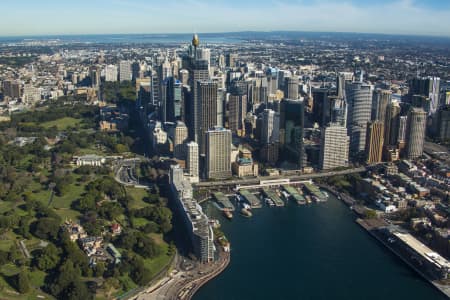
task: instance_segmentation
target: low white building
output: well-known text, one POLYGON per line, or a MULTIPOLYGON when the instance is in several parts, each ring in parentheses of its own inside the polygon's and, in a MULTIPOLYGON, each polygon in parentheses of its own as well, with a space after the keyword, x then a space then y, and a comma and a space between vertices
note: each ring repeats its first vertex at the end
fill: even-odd
POLYGON ((83 155, 85 156, 74 157, 77 166, 92 166, 99 167, 104 165, 106 161, 106 160, 104 157, 96 155, 83 155))

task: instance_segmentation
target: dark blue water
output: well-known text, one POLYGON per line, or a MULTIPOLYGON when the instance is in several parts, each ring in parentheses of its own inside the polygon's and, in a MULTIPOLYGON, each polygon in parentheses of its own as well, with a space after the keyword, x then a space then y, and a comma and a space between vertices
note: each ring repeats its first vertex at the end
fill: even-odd
MULTIPOLYGON (((330 195, 329 202, 299 207, 292 202, 287 208, 266 208, 255 210, 253 218, 247 219, 237 215, 230 223, 219 216, 223 229, 232 244, 232 255, 230 265, 220 276, 208 283, 195 295, 194 300, 273 299, 388 299, 415 299, 438 300, 446 298, 420 277, 354 222, 355 216, 345 205, 330 195)), ((217 214, 212 207, 208 207, 209 213, 217 214)))

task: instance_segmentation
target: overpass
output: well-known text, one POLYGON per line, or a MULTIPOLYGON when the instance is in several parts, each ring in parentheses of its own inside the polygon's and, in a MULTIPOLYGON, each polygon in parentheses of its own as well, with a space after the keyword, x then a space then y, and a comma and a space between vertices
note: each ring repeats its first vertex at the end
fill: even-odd
POLYGON ((281 180, 285 179, 291 181, 302 181, 320 178, 351 174, 360 173, 364 172, 377 165, 370 165, 372 166, 362 167, 338 171, 332 171, 316 173, 309 174, 293 175, 267 176, 260 176, 255 178, 243 179, 234 179, 217 181, 207 182, 201 182, 194 185, 195 189, 212 188, 225 188, 235 186, 240 186, 240 188, 245 185, 260 185, 262 181, 264 183, 273 180, 281 180))

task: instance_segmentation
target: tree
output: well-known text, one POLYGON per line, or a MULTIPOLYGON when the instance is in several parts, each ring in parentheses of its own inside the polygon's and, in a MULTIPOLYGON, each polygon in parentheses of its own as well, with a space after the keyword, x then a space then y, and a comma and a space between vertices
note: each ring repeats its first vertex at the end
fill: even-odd
POLYGON ((43 271, 47 271, 52 269, 56 267, 58 265, 60 258, 60 254, 58 250, 54 245, 50 243, 47 247, 43 248, 41 252, 38 255, 36 259, 36 264, 39 269, 43 271))
POLYGON ((28 277, 28 273, 26 269, 22 268, 22 270, 17 274, 15 279, 16 287, 17 291, 18 291, 22 294, 27 293, 30 289, 30 283, 28 277))
POLYGON ((40 219, 34 223, 34 227, 33 234, 37 237, 42 239, 51 240, 56 240, 58 236, 59 228, 60 224, 59 220, 57 220, 53 218, 46 217, 40 219))

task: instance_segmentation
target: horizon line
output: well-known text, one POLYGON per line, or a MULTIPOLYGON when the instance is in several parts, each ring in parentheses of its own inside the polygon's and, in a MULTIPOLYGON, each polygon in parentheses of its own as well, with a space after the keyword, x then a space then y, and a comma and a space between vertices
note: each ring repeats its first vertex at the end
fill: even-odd
MULTIPOLYGON (((450 38, 450 32, 448 35, 440 34, 425 34, 403 33, 393 33, 371 32, 342 31, 319 31, 297 30, 243 30, 241 31, 226 31, 204 32, 198 32, 199 35, 206 34, 228 34, 251 33, 307 33, 330 34, 347 34, 376 35, 391 36, 414 37, 421 37, 444 38, 450 38)), ((7 35, 0 35, 0 38, 11 38, 34 37, 65 37, 76 36, 121 35, 183 35, 192 34, 195 32, 166 32, 168 33, 160 32, 132 32, 128 33, 51 33, 7 35)))

